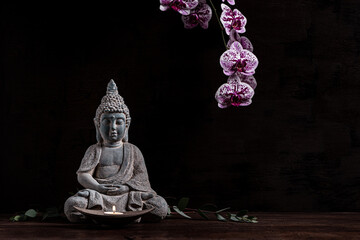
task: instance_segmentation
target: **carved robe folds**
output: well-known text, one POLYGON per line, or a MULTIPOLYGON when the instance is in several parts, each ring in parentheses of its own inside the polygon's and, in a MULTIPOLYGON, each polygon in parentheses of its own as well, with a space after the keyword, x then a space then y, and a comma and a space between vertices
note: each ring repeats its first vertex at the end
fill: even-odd
MULTIPOLYGON (((81 216, 73 207, 102 209, 105 211, 112 211, 112 206, 116 206, 117 211, 137 211, 154 207, 156 208, 150 213, 156 218, 161 219, 165 217, 167 213, 167 203, 162 197, 157 195, 155 191, 151 188, 143 156, 139 149, 136 146, 129 143, 124 143, 124 152, 123 161, 119 170, 115 175, 107 178, 96 178, 94 173, 95 180, 102 184, 116 185, 117 184, 123 184, 128 186, 130 190, 127 192, 120 195, 112 196, 103 194, 91 189, 85 189, 80 191, 65 202, 64 210, 67 217, 72 223, 81 220, 81 216), (142 199, 142 193, 151 193, 153 197, 146 200, 142 199)), ((98 167, 102 149, 100 144, 94 144, 88 148, 82 161, 77 173, 88 172, 98 167)))

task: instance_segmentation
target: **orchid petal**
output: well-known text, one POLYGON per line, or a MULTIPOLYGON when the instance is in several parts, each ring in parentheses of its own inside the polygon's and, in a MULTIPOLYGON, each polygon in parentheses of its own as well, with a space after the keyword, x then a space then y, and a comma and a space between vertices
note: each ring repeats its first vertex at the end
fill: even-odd
POLYGON ((249 39, 246 37, 243 36, 241 37, 239 42, 240 42, 243 48, 251 52, 253 52, 253 46, 249 39))
POLYGON ((235 29, 231 29, 229 36, 229 40, 227 44, 227 47, 230 48, 231 44, 236 41, 240 42, 241 44, 241 38, 239 34, 237 33, 235 29))
POLYGON ((199 2, 199 3, 196 8, 191 10, 190 14, 186 16, 182 16, 182 20, 184 24, 184 28, 190 29, 195 27, 199 24, 202 28, 207 29, 208 27, 208 23, 211 19, 212 15, 211 7, 208 5, 204 3, 199 2))
POLYGON ((242 52, 240 54, 241 58, 246 59, 246 64, 245 68, 244 75, 249 75, 245 73, 248 73, 254 74, 256 69, 258 65, 258 60, 256 56, 251 52, 247 50, 242 50, 242 52))
MULTIPOLYGON (((235 5, 235 0, 227 0, 227 2, 231 5, 235 5)), ((222 0, 222 2, 225 2, 225 0, 222 0)))
POLYGON ((165 11, 169 9, 171 7, 167 6, 160 5, 160 7, 159 7, 161 11, 165 11))
POLYGON ((242 45, 238 42, 236 40, 235 43, 234 41, 230 47, 230 49, 240 53, 243 49, 242 45))
POLYGON ((199 3, 198 0, 160 0, 160 10, 165 11, 171 8, 176 11, 180 13, 182 15, 188 15, 190 14, 190 10, 195 8, 198 4, 199 3))
POLYGON ((182 15, 189 15, 190 14, 190 10, 188 9, 181 9, 177 11, 182 15))
POLYGON ((160 5, 169 5, 175 0, 160 0, 160 5))
POLYGON ((199 1, 197 0, 182 0, 182 1, 186 6, 187 9, 193 9, 198 5, 199 1))
POLYGON ((257 85, 257 83, 255 77, 251 75, 252 76, 248 76, 238 73, 236 73, 230 76, 229 77, 227 81, 228 84, 239 84, 241 82, 248 84, 251 88, 255 89, 257 85))

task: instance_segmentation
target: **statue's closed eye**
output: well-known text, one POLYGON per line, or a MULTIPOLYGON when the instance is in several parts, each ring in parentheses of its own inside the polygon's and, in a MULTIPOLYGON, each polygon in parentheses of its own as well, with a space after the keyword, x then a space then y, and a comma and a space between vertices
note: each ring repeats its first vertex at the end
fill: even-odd
POLYGON ((120 125, 124 124, 124 120, 122 119, 118 119, 116 122, 116 124, 120 125))
POLYGON ((108 119, 103 119, 102 122, 108 125, 109 123, 110 125, 110 120, 108 119))

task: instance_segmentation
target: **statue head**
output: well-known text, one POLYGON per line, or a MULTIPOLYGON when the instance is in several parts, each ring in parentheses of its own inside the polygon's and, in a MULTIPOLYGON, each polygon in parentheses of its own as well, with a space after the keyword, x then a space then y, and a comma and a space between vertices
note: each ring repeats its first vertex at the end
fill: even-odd
POLYGON ((130 124, 131 120, 128 107, 126 106, 122 97, 118 93, 117 87, 114 81, 111 79, 109 83, 108 83, 106 95, 102 98, 101 103, 97 109, 94 121, 96 129, 96 135, 98 143, 107 143, 111 145, 114 144, 128 141, 128 131, 130 124))

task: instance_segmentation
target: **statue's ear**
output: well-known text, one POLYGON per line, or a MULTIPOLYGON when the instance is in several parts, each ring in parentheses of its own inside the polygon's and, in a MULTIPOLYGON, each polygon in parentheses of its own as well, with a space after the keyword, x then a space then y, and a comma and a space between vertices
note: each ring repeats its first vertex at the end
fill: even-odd
POLYGON ((98 126, 98 125, 95 118, 94 119, 94 123, 96 131, 96 138, 98 143, 101 143, 102 142, 102 138, 99 131, 98 126))
POLYGON ((123 142, 128 142, 128 133, 129 127, 130 126, 126 127, 124 138, 123 137, 123 142))

